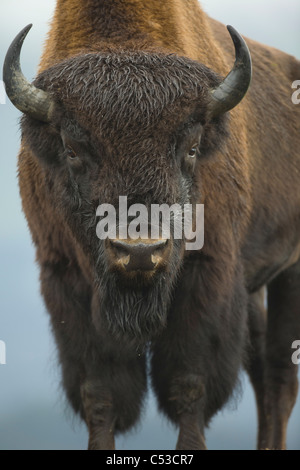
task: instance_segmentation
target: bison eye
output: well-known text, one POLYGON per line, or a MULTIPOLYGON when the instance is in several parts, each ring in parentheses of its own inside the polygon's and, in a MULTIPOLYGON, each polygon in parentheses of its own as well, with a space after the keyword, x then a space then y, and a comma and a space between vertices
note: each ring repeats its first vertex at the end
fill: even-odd
POLYGON ((77 173, 79 172, 80 173, 85 170, 85 166, 83 161, 76 152, 73 148, 72 146, 68 145, 65 148, 64 153, 64 157, 68 163, 73 172, 77 173))
POLYGON ((197 147, 195 146, 191 148, 188 154, 188 157, 193 158, 195 158, 197 154, 197 147))
POLYGON ((190 149, 185 155, 185 157, 183 161, 183 166, 184 170, 190 174, 194 172, 195 167, 196 163, 196 157, 199 151, 198 144, 194 144, 190 149))
POLYGON ((65 150, 65 154, 68 159, 73 160, 77 158, 78 158, 76 152, 71 148, 73 147, 68 146, 65 150))

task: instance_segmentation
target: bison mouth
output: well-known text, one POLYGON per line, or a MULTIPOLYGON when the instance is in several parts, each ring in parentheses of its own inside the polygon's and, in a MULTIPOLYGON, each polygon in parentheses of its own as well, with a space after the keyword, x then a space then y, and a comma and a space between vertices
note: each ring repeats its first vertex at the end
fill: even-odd
POLYGON ((182 245, 179 240, 175 240, 171 255, 165 268, 154 271, 137 272, 129 276, 120 271, 107 269, 107 265, 103 263, 104 270, 98 281, 98 287, 94 296, 93 307, 93 322, 100 334, 107 329, 115 339, 126 338, 137 345, 142 345, 156 338, 162 331, 167 323, 168 313, 174 289, 180 270, 182 255, 182 245))

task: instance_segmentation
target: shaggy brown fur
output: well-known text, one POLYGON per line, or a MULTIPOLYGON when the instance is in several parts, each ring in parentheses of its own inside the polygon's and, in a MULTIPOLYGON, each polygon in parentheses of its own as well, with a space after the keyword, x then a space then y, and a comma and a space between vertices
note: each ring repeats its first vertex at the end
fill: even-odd
POLYGON ((196 0, 85 0, 59 0, 35 85, 50 92, 57 104, 51 125, 39 123, 28 117, 23 120, 23 137, 19 163, 20 184, 23 206, 37 250, 37 259, 41 267, 42 292, 49 310, 62 364, 64 386, 70 402, 86 421, 90 434, 89 448, 113 448, 115 433, 129 428, 137 421, 146 387, 145 344, 151 339, 152 380, 161 408, 180 429, 177 449, 205 449, 204 427, 232 394, 246 349, 250 350, 249 360, 245 363, 256 391, 260 419, 259 448, 284 448, 287 421, 296 398, 297 386, 296 368, 289 359, 292 341, 300 338, 300 270, 299 266, 300 244, 299 126, 300 108, 291 103, 291 83, 300 77, 300 64, 295 58, 248 40, 253 62, 254 75, 251 89, 241 104, 226 116, 210 121, 207 112, 208 89, 217 84, 233 65, 233 47, 225 27, 207 17, 196 0), (205 205, 205 245, 202 251, 183 256, 182 246, 175 243, 166 276, 161 275, 152 287, 129 287, 106 267, 104 250, 95 235, 95 210, 99 201, 114 202, 120 194, 130 195, 131 202, 158 203, 191 200, 205 205), (202 142, 194 177, 182 177, 176 149, 189 143, 189 134, 198 124, 202 129, 202 142), (66 134, 82 158, 67 166, 62 139, 66 134), (261 303, 256 294, 266 284, 269 288, 269 316, 267 332, 261 303), (250 346, 247 341, 247 319, 250 326, 250 346))

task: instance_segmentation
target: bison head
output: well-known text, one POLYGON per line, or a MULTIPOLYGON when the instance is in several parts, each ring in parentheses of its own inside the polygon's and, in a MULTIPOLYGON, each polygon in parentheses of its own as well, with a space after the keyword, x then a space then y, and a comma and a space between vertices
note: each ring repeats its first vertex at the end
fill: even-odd
MULTIPOLYGON (((159 332, 165 324, 173 290, 184 259, 184 240, 159 236, 153 240, 146 237, 137 240, 115 237, 100 241, 96 234, 97 208, 102 204, 110 204, 118 212, 120 196, 126 196, 128 205, 141 204, 150 210, 151 205, 195 204, 201 202, 201 168, 206 158, 220 148, 226 134, 226 113, 240 102, 248 88, 251 76, 251 60, 246 44, 233 28, 228 28, 236 46, 236 61, 233 69, 224 80, 213 71, 201 64, 184 57, 152 51, 112 49, 96 53, 88 53, 69 58, 42 72, 32 85, 27 82, 21 71, 19 59, 22 44, 31 25, 18 35, 9 49, 4 66, 4 79, 8 96, 17 108, 25 113, 22 124, 23 138, 43 171, 49 194, 49 204, 63 215, 63 219, 88 258, 94 276, 93 321, 97 328, 106 321, 115 335, 121 332, 145 342, 159 332)), ((120 225, 119 214, 115 222, 120 225)))

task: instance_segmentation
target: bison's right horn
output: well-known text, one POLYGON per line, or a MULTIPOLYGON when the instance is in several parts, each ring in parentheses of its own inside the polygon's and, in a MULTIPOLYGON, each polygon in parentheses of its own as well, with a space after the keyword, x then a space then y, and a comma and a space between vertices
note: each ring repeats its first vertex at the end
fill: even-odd
POLYGON ((252 64, 250 52, 245 41, 235 29, 231 26, 226 26, 234 43, 236 56, 234 67, 227 76, 217 88, 211 91, 210 113, 213 118, 232 109, 239 104, 246 94, 251 82, 252 74, 252 64))
POLYGON ((24 40, 32 26, 32 23, 23 29, 16 37, 10 46, 7 52, 3 68, 3 79, 5 86, 7 95, 16 108, 36 119, 45 122, 50 122, 53 106, 53 102, 48 94, 44 91, 37 88, 29 82, 27 81, 22 72, 20 64, 20 53, 24 40))

